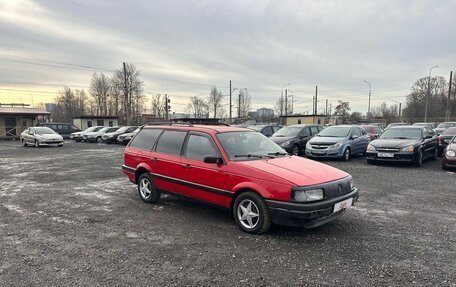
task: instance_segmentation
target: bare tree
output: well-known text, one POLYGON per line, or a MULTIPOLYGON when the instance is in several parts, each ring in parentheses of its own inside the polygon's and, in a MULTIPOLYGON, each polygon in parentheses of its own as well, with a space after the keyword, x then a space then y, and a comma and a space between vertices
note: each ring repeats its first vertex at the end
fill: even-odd
POLYGON ((190 98, 190 101, 188 105, 187 104, 187 109, 188 113, 194 116, 194 118, 206 118, 208 115, 208 104, 202 99, 197 96, 195 96, 190 98))
POLYGON ((58 91, 58 95, 55 99, 55 107, 51 113, 54 121, 59 121, 71 123, 74 117, 78 116, 83 115, 85 110, 88 105, 88 99, 86 94, 84 90, 80 90, 76 89, 75 91, 68 87, 64 87, 63 89, 58 91))
POLYGON ((346 102, 339 100, 339 104, 335 107, 335 111, 334 114, 340 116, 343 122, 344 124, 349 116, 349 112, 351 109, 349 103, 350 102, 346 102))
POLYGON ((161 97, 163 96, 160 94, 154 94, 152 97, 151 108, 152 114, 156 117, 160 118, 164 117, 165 113, 165 97, 161 97))
POLYGON ((127 124, 139 124, 141 121, 141 115, 143 108, 144 102, 143 87, 144 83, 140 79, 140 73, 134 65, 130 63, 127 63, 125 69, 125 73, 123 68, 116 70, 113 76, 113 82, 116 89, 123 91, 122 95, 123 95, 122 99, 123 115, 127 124), (124 96, 126 91, 126 97, 124 96))
POLYGON ((223 98, 221 91, 220 91, 215 87, 213 87, 210 92, 209 95, 207 102, 208 103, 209 111, 212 112, 213 118, 216 118, 217 116, 217 112, 219 112, 222 106, 222 102, 223 98))
POLYGON ((251 108, 251 99, 246 89, 240 91, 238 102, 238 109, 239 117, 247 117, 249 112, 251 108))
POLYGON ((274 111, 276 115, 281 116, 283 112, 284 108, 284 100, 282 96, 280 96, 277 100, 275 104, 274 105, 274 111))
POLYGON ((111 87, 107 77, 103 73, 99 74, 93 73, 89 90, 91 95, 94 99, 96 104, 97 111, 97 115, 107 115, 107 111, 108 109, 107 104, 109 92, 111 87))

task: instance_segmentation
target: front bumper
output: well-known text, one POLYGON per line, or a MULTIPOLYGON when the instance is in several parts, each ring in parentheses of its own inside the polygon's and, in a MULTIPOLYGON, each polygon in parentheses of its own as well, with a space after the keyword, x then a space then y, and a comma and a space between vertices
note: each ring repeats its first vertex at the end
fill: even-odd
POLYGON ((102 137, 102 140, 107 143, 117 143, 117 137, 102 137))
POLYGON ((366 152, 366 159, 369 160, 379 161, 400 162, 414 162, 417 156, 417 153, 413 152, 394 152, 394 157, 379 157, 378 154, 380 152, 374 151, 370 151, 366 152))
POLYGON ((449 157, 445 155, 442 158, 442 166, 446 167, 455 168, 456 168, 456 157, 449 157))
POLYGON ((323 149, 315 149, 307 147, 305 153, 307 157, 311 157, 315 158, 319 157, 324 158, 339 158, 343 156, 343 150, 342 148, 330 149, 329 148, 323 149))
POLYGON ((58 145, 63 145, 64 141, 63 140, 59 141, 48 141, 44 140, 42 141, 38 140, 39 145, 43 146, 58 145))
POLYGON ((312 228, 320 226, 338 219, 344 213, 345 209, 335 212, 333 212, 335 204, 344 200, 351 198, 353 198, 353 206, 358 199, 358 191, 355 187, 350 193, 340 196, 317 202, 304 203, 286 202, 271 200, 266 200, 266 203, 269 209, 273 222, 276 224, 293 227, 297 227, 312 228))

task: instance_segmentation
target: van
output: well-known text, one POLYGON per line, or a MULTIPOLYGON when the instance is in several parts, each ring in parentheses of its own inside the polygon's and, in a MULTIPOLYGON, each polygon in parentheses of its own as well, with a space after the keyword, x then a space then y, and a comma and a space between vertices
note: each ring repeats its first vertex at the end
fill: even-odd
POLYGON ((65 139, 69 139, 70 138, 70 134, 75 132, 79 132, 81 131, 78 127, 73 124, 65 123, 61 123, 50 122, 46 123, 38 123, 37 126, 42 126, 47 127, 53 130, 60 135, 65 139))

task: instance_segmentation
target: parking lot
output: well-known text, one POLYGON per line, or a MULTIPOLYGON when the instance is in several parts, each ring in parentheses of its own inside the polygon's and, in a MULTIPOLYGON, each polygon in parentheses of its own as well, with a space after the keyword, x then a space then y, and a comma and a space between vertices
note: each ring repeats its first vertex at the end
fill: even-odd
POLYGON ((16 141, 0 142, 0 286, 41 285, 152 285, 156 286, 171 285, 258 286, 323 285, 456 286, 456 173, 441 171, 439 160, 428 162, 421 168, 404 165, 368 165, 364 158, 358 157, 349 162, 325 161, 352 174, 360 193, 359 202, 339 220, 316 229, 309 230, 274 226, 269 233, 258 236, 249 235, 240 231, 225 211, 167 196, 155 205, 143 203, 138 197, 135 186, 121 173, 124 146, 67 142, 63 148, 24 148, 16 141))

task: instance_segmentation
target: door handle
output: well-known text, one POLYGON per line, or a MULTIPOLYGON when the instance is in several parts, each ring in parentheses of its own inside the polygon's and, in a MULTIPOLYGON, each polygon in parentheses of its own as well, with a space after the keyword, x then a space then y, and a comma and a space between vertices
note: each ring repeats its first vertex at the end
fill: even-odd
POLYGON ((181 164, 182 167, 188 169, 192 168, 191 167, 191 165, 189 164, 181 164))
POLYGON ((154 162, 154 163, 158 161, 157 158, 154 157, 149 159, 153 162, 154 162))

